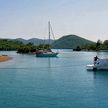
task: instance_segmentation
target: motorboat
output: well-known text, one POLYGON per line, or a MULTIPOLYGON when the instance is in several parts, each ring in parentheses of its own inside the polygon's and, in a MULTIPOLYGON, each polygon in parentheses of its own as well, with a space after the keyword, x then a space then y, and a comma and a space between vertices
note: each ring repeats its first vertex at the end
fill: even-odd
POLYGON ((101 70, 108 70, 108 58, 104 58, 104 59, 97 58, 97 60, 94 60, 94 63, 89 65, 87 65, 87 70, 94 70, 92 71, 101 70))

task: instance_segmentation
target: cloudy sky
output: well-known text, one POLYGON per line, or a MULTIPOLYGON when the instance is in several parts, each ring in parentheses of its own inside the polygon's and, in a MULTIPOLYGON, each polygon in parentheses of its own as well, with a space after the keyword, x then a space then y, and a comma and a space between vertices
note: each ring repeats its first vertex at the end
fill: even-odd
POLYGON ((103 40, 108 39, 108 0, 0 0, 0 38, 23 38, 27 39, 32 38, 47 38, 48 34, 48 22, 50 19, 55 36, 55 38, 60 38, 61 36, 71 34, 75 34, 90 40, 96 41, 99 39, 103 40))

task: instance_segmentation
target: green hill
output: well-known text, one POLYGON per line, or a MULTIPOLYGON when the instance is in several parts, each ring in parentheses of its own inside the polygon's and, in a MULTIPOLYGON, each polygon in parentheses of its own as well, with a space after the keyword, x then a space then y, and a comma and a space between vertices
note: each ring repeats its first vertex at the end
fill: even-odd
POLYGON ((83 38, 75 35, 67 35, 65 36, 64 36, 57 40, 52 44, 52 48, 66 49, 71 49, 69 48, 73 49, 77 47, 78 46, 82 46, 88 44, 92 44, 96 43, 89 40, 83 38))

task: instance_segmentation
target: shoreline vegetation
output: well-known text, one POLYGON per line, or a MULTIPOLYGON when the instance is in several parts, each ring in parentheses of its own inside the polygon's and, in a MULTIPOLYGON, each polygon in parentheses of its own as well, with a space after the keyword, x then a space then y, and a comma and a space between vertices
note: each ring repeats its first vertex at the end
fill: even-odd
POLYGON ((4 62, 12 59, 13 58, 6 55, 0 55, 0 62, 4 62))
POLYGON ((78 46, 74 49, 72 50, 77 51, 108 51, 108 40, 106 40, 103 42, 100 40, 97 41, 97 42, 93 44, 89 44, 81 46, 78 46))
POLYGON ((0 51, 16 51, 17 53, 26 54, 30 53, 34 53, 39 50, 48 49, 49 49, 50 46, 47 44, 43 45, 43 44, 38 45, 34 45, 34 44, 29 42, 28 44, 25 44, 19 41, 15 41, 7 39, 0 39, 0 51))
MULTIPOLYGON (((51 48, 51 46, 47 44, 33 45, 35 44, 28 42, 30 43, 24 44, 23 42, 10 40, 8 39, 0 39, 0 51, 16 51, 17 53, 24 54, 34 54, 37 52, 35 51, 42 50, 49 50, 47 49, 51 48)), ((108 40, 106 40, 103 42, 100 40, 99 39, 96 43, 90 44, 81 45, 77 45, 77 44, 76 42, 76 47, 74 48, 70 48, 73 49, 73 51, 108 51, 108 40)))

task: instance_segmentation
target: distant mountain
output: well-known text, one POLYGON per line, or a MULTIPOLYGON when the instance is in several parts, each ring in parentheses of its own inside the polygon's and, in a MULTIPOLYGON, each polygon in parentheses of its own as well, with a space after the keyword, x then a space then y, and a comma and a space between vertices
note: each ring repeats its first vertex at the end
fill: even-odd
POLYGON ((78 46, 80 46, 88 44, 92 44, 96 43, 89 40, 83 38, 76 35, 67 35, 65 36, 64 36, 57 40, 53 43, 52 44, 52 48, 56 48, 65 49, 69 48, 73 49, 77 47, 78 46))
POLYGON ((12 40, 21 42, 25 44, 29 43, 27 41, 27 40, 21 38, 17 38, 15 39, 10 39, 12 40))
MULTIPOLYGON (((73 49, 77 47, 78 46, 80 46, 88 44, 93 44, 96 42, 93 42, 89 40, 88 40, 76 35, 67 35, 65 36, 64 36, 60 38, 59 39, 54 41, 55 40, 51 40, 52 48, 68 49, 70 48, 73 49)), ((17 38, 15 39, 8 39, 11 40, 18 41, 24 43, 25 44, 29 43, 33 43, 35 45, 44 44, 48 44, 49 42, 49 40, 48 39, 44 40, 45 39, 32 38, 27 40, 22 38, 17 38)))
MULTIPOLYGON (((36 44, 34 45, 44 44, 48 44, 49 42, 49 40, 45 40, 36 38, 32 38, 28 40, 27 39, 28 43, 30 42, 36 44)), ((51 44, 53 41, 54 40, 50 40, 51 44)))
MULTIPOLYGON (((32 38, 27 40, 20 38, 16 38, 18 39, 14 39, 14 41, 19 41, 25 44, 29 43, 33 43, 35 45, 44 44, 48 44, 49 40, 48 39, 44 40, 45 39, 32 38)), ((50 40, 52 44, 54 41, 54 40, 50 40)))

